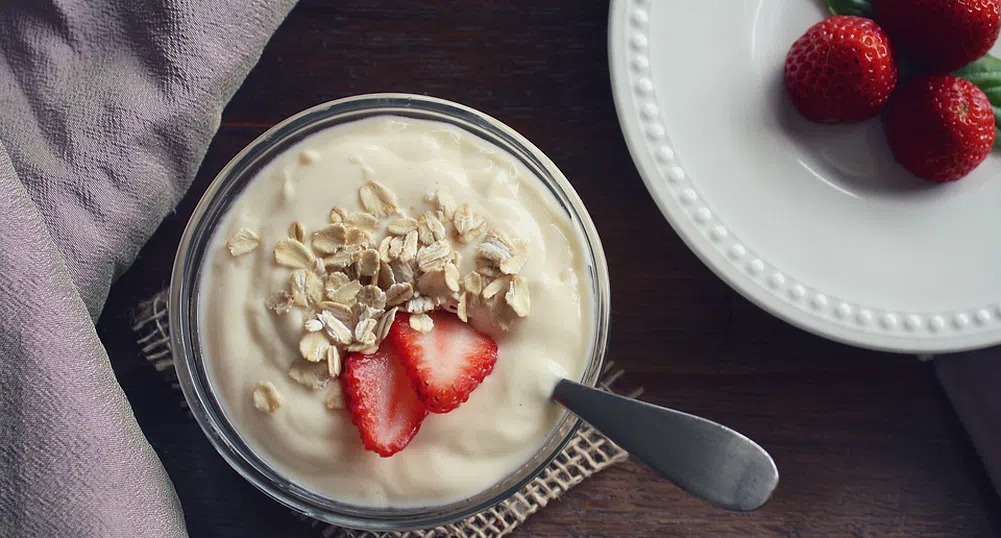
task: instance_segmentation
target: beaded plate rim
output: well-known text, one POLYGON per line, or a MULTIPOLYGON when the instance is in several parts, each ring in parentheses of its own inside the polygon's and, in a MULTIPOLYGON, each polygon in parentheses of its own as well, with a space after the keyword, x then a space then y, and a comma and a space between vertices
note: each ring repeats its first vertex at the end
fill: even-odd
POLYGON ((827 338, 856 346, 887 351, 917 353, 952 352, 979 348, 1001 343, 1001 303, 991 303, 957 310, 930 312, 892 310, 840 299, 775 267, 746 243, 713 211, 711 201, 704 199, 696 183, 688 175, 673 147, 660 117, 651 67, 649 10, 655 2, 648 0, 612 0, 608 35, 609 67, 615 104, 621 128, 634 163, 648 190, 667 220, 690 249, 718 276, 738 292, 770 313, 798 327, 827 338))

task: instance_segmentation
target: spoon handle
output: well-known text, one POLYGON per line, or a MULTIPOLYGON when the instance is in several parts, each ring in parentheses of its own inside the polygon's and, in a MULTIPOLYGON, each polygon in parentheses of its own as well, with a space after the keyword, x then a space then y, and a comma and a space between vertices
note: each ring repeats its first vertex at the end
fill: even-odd
POLYGON ((553 399, 588 423, 638 459, 653 468, 682 489, 715 505, 729 510, 748 511, 757 509, 767 501, 778 483, 778 471, 770 455, 756 443, 734 430, 703 418, 592 388, 562 378, 555 386, 553 399))

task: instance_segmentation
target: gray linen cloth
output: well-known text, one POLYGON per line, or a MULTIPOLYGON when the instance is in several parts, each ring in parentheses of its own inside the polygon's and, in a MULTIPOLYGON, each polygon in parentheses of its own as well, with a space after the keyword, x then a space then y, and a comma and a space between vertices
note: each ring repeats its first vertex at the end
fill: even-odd
POLYGON ((113 281, 129 266, 138 250, 188 187, 220 121, 221 111, 258 58, 263 46, 294 4, 294 0, 3 0, 0 4, 0 537, 170 537, 186 535, 179 502, 160 462, 140 431, 93 326, 113 281))
POLYGON ((944 355, 935 359, 935 366, 940 381, 961 421, 968 432, 989 474, 996 491, 1001 491, 1001 349, 991 348, 952 355, 944 355))

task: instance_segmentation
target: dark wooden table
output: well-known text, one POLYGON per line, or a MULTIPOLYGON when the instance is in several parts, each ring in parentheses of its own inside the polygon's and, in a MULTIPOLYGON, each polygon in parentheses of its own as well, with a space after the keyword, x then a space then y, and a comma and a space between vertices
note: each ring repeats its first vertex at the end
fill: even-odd
POLYGON ((462 1, 443 6, 433 1, 303 1, 274 36, 260 62, 233 99, 191 191, 144 249, 135 265, 115 286, 98 328, 141 425, 174 480, 193 537, 313 537, 321 534, 239 478, 217 455, 178 403, 178 397, 139 356, 128 323, 134 303, 165 286, 180 233, 197 199, 215 174, 236 152, 271 125, 304 108, 334 98, 375 91, 425 93, 469 104, 508 123, 542 148, 563 170, 586 203, 604 240, 613 288, 612 359, 629 371, 623 386, 645 386, 645 399, 723 421, 757 440, 774 454, 783 479, 772 501, 757 513, 728 514, 689 497, 633 461, 599 474, 529 520, 516 536, 608 536, 627 537, 710 536, 873 536, 1001 536, 1001 503, 929 366, 914 359, 850 348, 799 331, 766 314, 723 284, 689 252, 656 209, 632 164, 618 126, 609 85, 606 42, 608 3, 602 0, 462 1))

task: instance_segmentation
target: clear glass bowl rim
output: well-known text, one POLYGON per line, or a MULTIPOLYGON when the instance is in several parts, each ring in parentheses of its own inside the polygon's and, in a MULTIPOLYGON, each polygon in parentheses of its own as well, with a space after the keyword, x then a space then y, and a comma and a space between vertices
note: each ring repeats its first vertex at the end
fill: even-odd
POLYGON ((229 422, 212 392, 198 349, 196 314, 198 275, 204 251, 215 224, 249 180, 288 145, 309 134, 337 124, 372 116, 393 115, 447 122, 504 148, 534 172, 557 198, 584 239, 589 254, 595 331, 590 358, 581 382, 593 386, 598 382, 607 346, 610 311, 610 286, 605 257, 597 231, 577 193, 554 163, 533 144, 504 123, 473 108, 439 98, 405 93, 376 93, 343 98, 316 105, 279 122, 245 147, 218 173, 198 203, 182 235, 173 266, 168 302, 169 307, 170 343, 179 383, 189 408, 207 438, 228 464, 249 482, 279 503, 313 518, 342 527, 379 532, 430 529, 451 523, 488 509, 513 495, 542 471, 558 456, 577 430, 581 420, 565 412, 538 452, 527 462, 495 486, 472 497, 445 505, 416 508, 368 508, 340 503, 313 493, 289 480, 255 454, 229 422))

